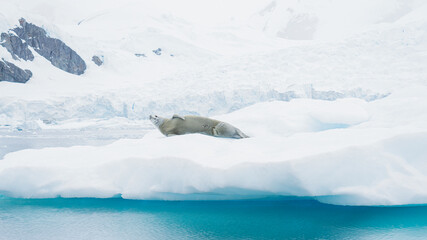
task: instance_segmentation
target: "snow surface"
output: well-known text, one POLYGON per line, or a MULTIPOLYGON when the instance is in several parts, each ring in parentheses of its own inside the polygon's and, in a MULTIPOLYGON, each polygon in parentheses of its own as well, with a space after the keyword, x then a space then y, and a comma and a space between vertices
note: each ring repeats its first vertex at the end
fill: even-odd
MULTIPOLYGON (((385 99, 367 103, 358 99, 346 99, 334 101, 309 100, 277 101, 257 104, 217 118, 238 126, 252 138, 239 140, 218 138, 197 134, 165 138, 158 130, 153 130, 141 139, 128 140, 124 139, 105 146, 79 146, 63 148, 48 148, 36 150, 24 150, 7 154, 0 163, 0 188, 3 194, 15 197, 33 198, 58 197, 112 197, 117 196, 134 199, 190 199, 194 200, 215 199, 233 199, 252 198, 275 195, 314 196, 324 202, 338 204, 367 205, 413 204, 427 202, 427 190, 423 187, 427 182, 427 165, 425 161, 427 136, 427 129, 424 125, 427 114, 419 114, 419 108, 408 109, 406 104, 413 105, 418 103, 402 101, 399 97, 391 96, 385 99), (390 109, 407 109, 404 115, 396 115, 394 119, 389 119, 390 109), (407 124, 408 119, 414 122, 407 124)), ((422 108, 427 108, 426 96, 422 108)))
POLYGON ((12 131, 83 129, 90 127, 101 132, 138 126, 147 127, 149 114, 169 116, 175 113, 205 115, 232 123, 252 138, 239 140, 215 138, 196 134, 166 138, 154 129, 140 139, 122 139, 105 146, 74 146, 22 150, 7 154, 0 162, 0 194, 17 197, 121 197, 136 199, 237 199, 282 195, 309 196, 324 202, 339 204, 368 205, 425 204, 427 200, 426 179, 427 111, 427 4, 421 0, 406 1, 402 0, 324 1, 307 0, 209 1, 186 0, 182 1, 104 1, 24 0, 2 2, 0 12, 0 30, 4 32, 16 25, 20 17, 45 28, 50 36, 59 38, 81 55, 88 65, 85 75, 77 76, 59 70, 34 51, 35 62, 13 60, 5 48, 0 47, 0 57, 34 73, 28 84, 0 82, 0 128, 12 131), (100 68, 91 61, 92 55, 103 55, 105 62, 100 68), (162 55, 158 56, 152 50, 162 48, 162 55))

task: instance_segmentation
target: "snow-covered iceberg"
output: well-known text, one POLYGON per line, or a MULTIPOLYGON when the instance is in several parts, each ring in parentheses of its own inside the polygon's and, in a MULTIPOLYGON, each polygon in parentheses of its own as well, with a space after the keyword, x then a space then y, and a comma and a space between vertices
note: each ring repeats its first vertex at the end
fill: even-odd
POLYGON ((343 99, 335 101, 327 101, 303 99, 286 102, 277 101, 257 104, 216 118, 229 122, 245 131, 251 138, 241 140, 218 138, 197 134, 171 137, 167 138, 156 130, 152 130, 141 139, 123 139, 106 146, 77 146, 65 148, 48 148, 36 150, 24 150, 8 154, 0 162, 0 192, 6 196, 32 198, 69 197, 99 197, 104 198, 120 196, 131 199, 201 200, 208 199, 243 199, 270 196, 309 196, 328 203, 358 205, 391 205, 427 203, 427 168, 426 159, 427 128, 423 126, 427 116, 418 112, 427 104, 425 98, 414 98, 415 102, 402 102, 401 96, 391 96, 370 103, 359 99, 343 99), (406 110, 404 115, 389 118, 391 110, 406 110), (404 123, 411 118, 411 124, 404 123), (421 104, 418 99, 425 99, 421 104))

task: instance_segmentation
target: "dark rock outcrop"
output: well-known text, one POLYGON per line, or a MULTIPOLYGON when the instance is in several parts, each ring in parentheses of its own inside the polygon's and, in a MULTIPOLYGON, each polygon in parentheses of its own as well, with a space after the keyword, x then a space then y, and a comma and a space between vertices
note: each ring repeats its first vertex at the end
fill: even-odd
POLYGON ((92 57, 92 60, 96 65, 101 66, 103 63, 103 59, 102 61, 103 56, 101 56, 101 58, 100 57, 95 55, 92 57))
POLYGON ((21 27, 14 28, 13 30, 19 37, 27 42, 35 51, 48 60, 55 66, 67 72, 78 75, 83 74, 86 69, 86 64, 82 58, 73 50, 60 40, 54 38, 48 37, 45 30, 31 23, 27 23, 25 19, 21 18, 19 21, 21 27))
POLYGON ((5 47, 11 54, 14 60, 22 59, 26 61, 28 60, 32 61, 34 58, 34 56, 31 51, 28 47, 28 43, 26 41, 25 43, 18 37, 13 34, 1 33, 1 46, 5 47))
POLYGON ((155 54, 160 56, 162 53, 161 51, 163 50, 161 48, 157 48, 159 49, 152 50, 155 54))
POLYGON ((11 63, 4 60, 0 60, 0 81, 7 81, 12 82, 25 83, 31 78, 32 74, 33 73, 29 70, 23 70, 15 65, 11 63))

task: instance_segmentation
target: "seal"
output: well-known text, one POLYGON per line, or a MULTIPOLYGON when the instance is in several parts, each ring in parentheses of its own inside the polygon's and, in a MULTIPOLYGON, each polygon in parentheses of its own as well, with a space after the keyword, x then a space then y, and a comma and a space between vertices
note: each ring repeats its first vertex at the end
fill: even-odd
POLYGON ((217 137, 234 138, 240 139, 241 138, 246 138, 250 137, 245 134, 239 129, 227 123, 213 119, 197 116, 188 115, 186 116, 180 116, 175 113, 171 119, 164 118, 156 115, 150 115, 150 121, 159 129, 161 133, 168 137, 170 136, 187 134, 198 133, 217 137))

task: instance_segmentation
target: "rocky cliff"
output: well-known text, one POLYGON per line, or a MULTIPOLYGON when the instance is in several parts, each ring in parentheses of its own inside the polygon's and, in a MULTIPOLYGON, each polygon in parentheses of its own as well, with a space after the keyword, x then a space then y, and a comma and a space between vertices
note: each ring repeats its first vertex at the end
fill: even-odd
POLYGON ((0 81, 7 81, 12 82, 25 83, 31 78, 32 74, 33 73, 29 70, 23 70, 20 68, 11 63, 1 59, 0 64, 0 81))
MULTIPOLYGON (((19 26, 11 30, 7 33, 1 33, 1 38, 0 45, 5 48, 11 55, 14 60, 18 61, 22 60, 29 61, 34 61, 34 56, 32 50, 36 51, 40 55, 52 63, 52 65, 69 73, 79 75, 83 74, 86 69, 86 63, 76 52, 59 39, 49 37, 44 29, 26 21, 23 17, 19 21, 19 26)), ((30 70, 24 70, 9 62, 2 60, 0 63, 0 81, 7 81, 24 83, 31 78, 32 74, 30 70)))

